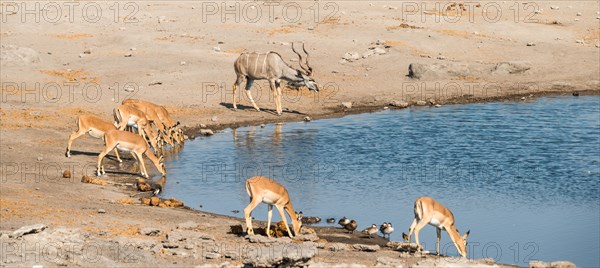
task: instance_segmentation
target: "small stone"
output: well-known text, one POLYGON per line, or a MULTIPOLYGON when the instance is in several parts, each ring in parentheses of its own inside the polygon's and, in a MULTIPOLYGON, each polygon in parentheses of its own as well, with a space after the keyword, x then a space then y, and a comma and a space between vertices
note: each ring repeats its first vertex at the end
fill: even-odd
POLYGON ((221 51, 220 47, 213 47, 213 51, 218 52, 220 52, 221 51))
POLYGON ((128 92, 132 92, 136 90, 132 87, 127 87, 123 89, 125 90, 124 91, 128 92))
POLYGON ((436 59, 440 60, 444 60, 447 58, 445 56, 441 55, 439 56, 437 56, 436 59))
POLYGON ((211 121, 216 122, 218 119, 218 117, 216 116, 212 116, 211 119, 211 121))
POLYGON ((373 50, 374 52, 374 53, 378 54, 382 55, 380 54, 384 54, 388 52, 383 48, 378 47, 373 50))
POLYGON ((123 56, 126 57, 132 57, 132 53, 127 53, 123 56))
POLYGON ((157 197, 155 196, 151 198, 150 201, 150 205, 153 206, 158 206, 160 203, 160 199, 157 197))
POLYGON ((581 12, 577 12, 576 15, 577 16, 582 16, 582 13, 581 12))
POLYGON ((343 59, 347 61, 355 61, 360 59, 360 55, 356 52, 348 52, 344 54, 343 59))
POLYGON ((206 259, 216 259, 221 258, 221 254, 213 252, 208 252, 210 253, 206 253, 205 256, 206 259))
POLYGON ((529 42, 525 45, 530 46, 536 46, 536 44, 532 42, 529 42))
POLYGON ((442 106, 443 105, 437 104, 435 104, 434 107, 438 108, 442 106))
POLYGON ((186 65, 186 62, 185 61, 181 61, 180 64, 180 65, 184 66, 182 65, 186 65))
POLYGON ((358 244, 354 244, 353 247, 355 250, 369 252, 375 252, 379 250, 380 248, 380 246, 378 245, 372 245, 358 244))
POLYGON ((349 109, 352 108, 352 102, 342 102, 341 105, 345 108, 349 109))
POLYGON ((97 213, 102 214, 106 213, 106 210, 104 209, 98 209, 97 213))
POLYGON ((308 116, 306 116, 302 119, 306 122, 310 122, 312 119, 308 116))
POLYGON ((584 40, 579 39, 575 41, 577 42, 576 43, 580 44, 584 44, 585 43, 584 40))
POLYGON ((40 189, 41 188, 37 187, 34 189, 39 191, 40 189))
POLYGON ((416 102, 416 105, 422 106, 427 105, 427 102, 422 100, 420 100, 416 102))
POLYGON ((383 107, 384 110, 388 110, 390 108, 386 106, 383 107))
POLYGON ((160 81, 154 81, 150 83, 149 82, 148 86, 160 85, 164 84, 160 81))
POLYGON ((82 54, 81 52, 79 55, 79 58, 83 58, 84 56, 83 52, 82 54))
POLYGON ((316 28, 312 27, 309 27, 306 29, 310 30, 314 30, 316 28))
POLYGON ((526 100, 526 97, 521 97, 521 100, 526 100))
POLYGON ((163 245, 163 248, 171 249, 174 248, 178 248, 179 246, 179 245, 172 243, 168 243, 169 242, 161 244, 163 245))
POLYGON ((36 233, 38 233, 46 229, 48 226, 44 224, 36 224, 34 225, 24 226, 13 232, 10 236, 13 238, 18 238, 24 235, 36 233))
POLYGON ((160 232, 161 231, 155 228, 144 228, 139 231, 140 234, 150 236, 158 236, 160 232))
POLYGON ((199 127, 202 128, 207 128, 207 125, 203 124, 200 124, 199 127))
POLYGON ((200 132, 201 135, 208 136, 214 135, 214 132, 210 129, 201 129, 200 132))
POLYGON ((85 50, 84 48, 83 54, 91 54, 91 49, 90 48, 86 48, 85 50))
POLYGON ((138 50, 134 47, 131 47, 130 50, 131 51, 135 51, 138 50))
POLYGON ((367 58, 375 54, 376 53, 372 50, 370 50, 366 51, 366 52, 362 54, 362 58, 367 58))
POLYGON ((395 107, 401 108, 405 108, 409 106, 409 103, 401 101, 396 100, 392 100, 394 101, 391 101, 389 105, 395 107))
POLYGON ((551 6, 550 9, 553 10, 559 10, 560 9, 559 6, 551 6))
POLYGON ((42 156, 38 156, 37 159, 37 161, 43 161, 43 157, 42 156))
POLYGON ((72 176, 71 171, 69 170, 64 170, 62 175, 64 179, 65 178, 71 178, 72 176))

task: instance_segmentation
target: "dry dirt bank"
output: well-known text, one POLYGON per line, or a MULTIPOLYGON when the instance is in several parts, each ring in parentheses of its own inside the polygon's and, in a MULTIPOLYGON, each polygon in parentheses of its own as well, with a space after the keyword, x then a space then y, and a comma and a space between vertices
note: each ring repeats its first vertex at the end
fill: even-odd
MULTIPOLYGON (((316 119, 377 110, 386 106, 425 103, 441 104, 524 99, 550 94, 600 94, 598 6, 588 1, 508 3, 494 3, 494 8, 486 2, 468 7, 460 18, 455 6, 446 10, 447 2, 404 2, 296 2, 304 14, 295 19, 281 15, 286 2, 275 8, 272 17, 263 2, 258 21, 242 14, 245 3, 240 3, 240 13, 223 17, 223 8, 236 7, 236 2, 216 2, 216 8, 193 2, 134 1, 130 6, 108 2, 97 3, 102 13, 95 18, 80 5, 74 7, 73 13, 62 3, 39 2, 39 13, 26 15, 21 2, 3 2, 0 33, 2 58, 0 80, 2 84, 0 144, 1 171, 0 198, 0 231, 7 234, 25 225, 41 223, 49 227, 40 233, 17 239, 2 235, 2 242, 16 242, 17 248, 4 248, 1 266, 26 266, 39 263, 49 266, 65 264, 87 266, 107 265, 134 266, 217 264, 227 261, 234 266, 245 262, 243 247, 262 245, 274 252, 292 244, 317 254, 312 262, 374 264, 391 265, 398 259, 405 267, 419 262, 431 266, 434 257, 411 257, 383 248, 374 253, 355 250, 348 246, 291 242, 287 243, 252 243, 234 234, 228 234, 230 226, 241 223, 239 219, 181 209, 161 208, 130 204, 131 186, 80 184, 80 176, 93 174, 97 152, 101 151, 101 141, 84 137, 75 141, 73 158, 67 159, 63 155, 68 135, 75 129, 74 120, 80 114, 94 114, 110 120, 112 108, 124 98, 133 97, 164 104, 185 127, 188 135, 195 135, 201 123, 215 129, 242 125, 301 120, 306 116, 316 119), (284 89, 283 105, 286 109, 281 117, 273 115, 274 104, 265 83, 257 82, 253 92, 263 112, 255 112, 240 91, 241 105, 237 113, 231 110, 231 84, 235 78, 232 63, 241 51, 279 51, 290 64, 297 64, 289 46, 291 41, 304 41, 310 53, 315 79, 323 86, 318 95, 306 90, 284 89), (62 254, 37 258, 47 245, 56 245, 62 254), (139 234, 145 228, 159 229, 157 237, 139 234), (24 242, 39 254, 20 254, 24 242), (73 170, 73 178, 66 179, 61 176, 64 169, 73 170), (411 62, 423 65, 413 65, 413 78, 408 77, 411 62), (225 250, 214 250, 214 244, 225 245, 225 250), (350 102, 353 108, 344 108, 341 102, 350 102)), ((127 174, 110 174, 104 178, 122 184, 136 181, 130 159, 121 169, 127 174)), ((458 265, 487 263, 482 260, 458 265)))

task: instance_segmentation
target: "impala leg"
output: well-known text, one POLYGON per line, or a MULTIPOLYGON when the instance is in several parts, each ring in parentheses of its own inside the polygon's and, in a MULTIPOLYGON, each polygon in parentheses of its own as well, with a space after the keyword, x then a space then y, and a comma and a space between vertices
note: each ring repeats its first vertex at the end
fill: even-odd
POLYGON ((251 102, 254 108, 258 111, 260 111, 259 107, 258 107, 253 98, 251 94, 251 88, 253 84, 254 80, 250 79, 247 79, 246 88, 246 94, 249 99, 251 102))
POLYGON ((414 229, 416 226, 418 222, 417 223, 417 218, 415 218, 412 223, 410 227, 409 228, 409 234, 406 236, 403 232, 403 238, 408 242, 410 242, 410 239, 414 230, 414 229))
POLYGON ((440 228, 436 228, 437 232, 437 245, 436 247, 438 257, 440 254, 440 246, 441 234, 441 230, 440 228))
POLYGON ((254 232, 252 226, 251 212, 259 205, 261 201, 257 199, 256 200, 252 199, 250 202, 250 203, 244 210, 244 214, 246 222, 247 232, 250 235, 254 235, 254 232))
POLYGON ((270 228, 272 217, 273 207, 274 206, 269 204, 268 207, 268 220, 266 232, 268 237, 272 237, 270 235, 270 228))
POLYGON ((81 129, 78 129, 78 131, 70 135, 66 151, 65 156, 69 158, 71 157, 70 150, 73 140, 77 139, 78 138, 87 133, 86 131, 82 131, 81 129))
POLYGON ((106 146, 105 146, 98 156, 97 167, 97 173, 96 171, 97 176, 101 176, 100 175, 105 173, 104 170, 103 165, 102 167, 101 163, 106 154, 114 148, 113 146, 113 148, 106 146))
POLYGON ((420 251, 422 248, 419 241, 419 233, 422 228, 426 225, 428 221, 426 221, 422 219, 422 220, 418 222, 418 223, 414 229, 415 235, 415 240, 417 245, 420 251))
POLYGON ((283 207, 277 206, 276 207, 278 210, 284 224, 286 228, 286 232, 287 231, 290 238, 293 238, 293 236, 288 224, 287 221, 286 217, 284 213, 283 207))
POLYGON ((146 170, 145 163, 143 157, 141 153, 135 152, 136 155, 139 163, 141 167, 142 172, 142 176, 146 177, 147 179, 149 176, 147 172, 147 168, 146 170))
POLYGON ((120 157, 119 152, 118 154, 118 150, 115 146, 114 151, 114 152, 118 161, 121 163, 123 162, 121 158, 120 157))

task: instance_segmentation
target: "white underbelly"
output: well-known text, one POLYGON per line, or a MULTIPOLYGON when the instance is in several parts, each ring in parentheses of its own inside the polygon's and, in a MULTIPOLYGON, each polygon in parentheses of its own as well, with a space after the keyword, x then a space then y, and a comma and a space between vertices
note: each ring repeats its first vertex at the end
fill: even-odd
POLYGON ((89 135, 94 138, 99 139, 103 136, 102 135, 98 135, 98 133, 93 132, 95 131, 91 131, 87 133, 89 134, 89 135))
POLYGON ((444 229, 443 225, 441 223, 438 219, 434 218, 432 218, 429 223, 429 224, 438 228, 439 229, 444 229))
POLYGON ((129 152, 132 151, 128 148, 123 148, 118 144, 116 147, 119 151, 129 152))
POLYGON ((274 205, 275 203, 271 200, 265 197, 262 199, 263 204, 264 203, 270 205, 274 205))

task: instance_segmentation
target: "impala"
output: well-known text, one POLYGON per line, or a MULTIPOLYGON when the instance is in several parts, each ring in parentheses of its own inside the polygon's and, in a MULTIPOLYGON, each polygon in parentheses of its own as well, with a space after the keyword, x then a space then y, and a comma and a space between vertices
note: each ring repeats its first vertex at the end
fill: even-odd
POLYGON ((297 216, 293 208, 288 192, 285 187, 274 180, 270 178, 260 176, 256 176, 246 180, 245 188, 250 198, 250 204, 244 209, 244 213, 246 224, 248 234, 253 235, 254 233, 252 226, 251 212, 262 202, 268 205, 268 211, 267 236, 271 237, 269 232, 271 223, 273 205, 277 208, 288 233, 289 237, 293 237, 288 224, 284 211, 290 216, 292 222, 295 235, 299 235, 301 226, 302 225, 297 216))
POLYGON ((159 145, 163 143, 158 142, 157 135, 148 123, 148 119, 146 113, 134 107, 126 105, 119 105, 118 107, 114 108, 113 113, 115 120, 116 126, 118 130, 124 130, 128 126, 137 128, 139 134, 150 142, 155 152, 160 153, 161 149, 159 145))
POLYGON ((179 143, 183 143, 183 134, 181 130, 176 127, 181 123, 177 122, 175 123, 171 116, 164 106, 158 105, 151 102, 141 100, 137 99, 126 99, 121 102, 125 105, 129 105, 138 109, 146 113, 148 117, 157 127, 162 134, 166 137, 166 141, 172 146, 174 146, 173 140, 179 143))
POLYGON ((440 254, 440 247, 441 231, 446 230, 458 251, 459 254, 463 257, 467 257, 466 240, 470 233, 470 230, 461 236, 455 226, 455 220, 451 211, 432 198, 425 196, 417 199, 414 205, 414 213, 415 217, 409 229, 409 235, 402 234, 404 239, 409 242, 413 231, 415 232, 415 239, 418 247, 422 249, 419 242, 419 231, 427 224, 429 224, 436 227, 437 233, 437 253, 440 254))
MULTIPOLYGON (((71 157, 71 146, 73 141, 83 135, 88 134, 92 137, 97 138, 103 138, 106 132, 110 130, 115 130, 116 128, 113 124, 107 121, 101 119, 95 116, 89 115, 81 115, 77 119, 78 130, 70 135, 66 151, 65 156, 69 158, 71 157)), ((114 151, 118 161, 122 163, 122 161, 116 148, 114 151)))
POLYGON ((259 53, 255 52, 249 53, 242 53, 237 59, 234 64, 234 68, 237 77, 233 87, 233 108, 237 111, 236 92, 237 88, 240 87, 244 79, 248 80, 245 87, 247 96, 256 110, 261 111, 253 99, 250 91, 254 80, 268 80, 275 101, 277 116, 282 114, 281 94, 282 95, 280 84, 281 80, 285 80, 296 87, 307 86, 310 90, 319 91, 319 87, 312 77, 312 69, 308 64, 309 54, 305 49, 303 43, 303 49, 306 54, 306 68, 302 64, 302 57, 294 48, 292 42, 292 50, 299 56, 299 64, 303 71, 293 68, 284 61, 281 55, 276 52, 270 51, 266 53, 259 53))
POLYGON ((162 156, 159 158, 150 150, 148 145, 144 138, 139 135, 127 131, 113 130, 108 130, 104 136, 105 146, 101 153, 98 155, 97 170, 97 175, 105 174, 104 167, 101 163, 105 155, 110 151, 114 149, 117 149, 130 152, 134 158, 138 161, 141 171, 142 176, 148 178, 148 174, 145 165, 143 157, 144 154, 155 166, 164 177, 166 174, 162 160, 162 156))

